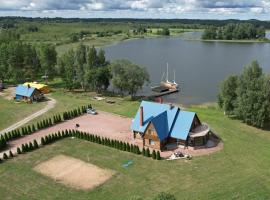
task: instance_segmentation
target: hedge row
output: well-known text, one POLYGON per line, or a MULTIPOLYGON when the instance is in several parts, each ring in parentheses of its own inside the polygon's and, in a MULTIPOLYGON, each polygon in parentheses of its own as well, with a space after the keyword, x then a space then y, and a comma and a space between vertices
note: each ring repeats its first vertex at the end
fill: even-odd
POLYGON ((36 123, 38 124, 34 125, 29 125, 25 127, 19 128, 21 129, 16 129, 7 133, 4 133, 0 138, 0 150, 6 148, 7 144, 8 141, 27 135, 29 135, 39 130, 50 127, 63 121, 77 117, 85 113, 86 113, 87 108, 92 108, 91 104, 86 106, 78 107, 79 108, 70 111, 64 112, 62 115, 58 114, 55 115, 51 118, 44 119, 36 123))
MULTIPOLYGON (((148 157, 152 157, 152 159, 161 160, 160 153, 158 150, 157 153, 154 149, 151 156, 149 148, 145 149, 144 147, 142 151, 142 153, 140 150, 138 146, 120 141, 107 138, 101 137, 97 135, 90 134, 76 130, 63 130, 62 132, 58 131, 57 133, 47 135, 47 136, 41 138, 41 145, 44 146, 52 143, 64 138, 70 137, 74 137, 88 141, 103 145, 117 149, 123 151, 131 152, 132 153, 145 156, 148 157)), ((36 140, 32 142, 22 144, 21 149, 19 146, 17 149, 17 153, 20 154, 35 150, 39 148, 39 146, 36 140)), ((10 150, 9 155, 9 157, 5 152, 3 155, 3 159, 5 160, 9 158, 12 158, 13 156, 12 152, 10 150)), ((3 160, 1 159, 0 159, 1 162, 3 160)))

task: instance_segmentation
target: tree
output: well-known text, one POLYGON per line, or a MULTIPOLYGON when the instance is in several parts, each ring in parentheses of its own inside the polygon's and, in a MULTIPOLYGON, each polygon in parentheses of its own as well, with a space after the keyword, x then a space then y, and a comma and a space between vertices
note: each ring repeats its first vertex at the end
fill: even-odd
POLYGON ((152 152, 152 159, 154 159, 155 161, 156 157, 156 151, 154 149, 152 152))
POLYGON ((9 152, 9 158, 13 158, 14 156, 11 150, 9 152))
POLYGON ((38 144, 36 140, 34 140, 34 149, 35 149, 39 148, 38 144))
POLYGON ((72 49, 70 50, 61 56, 58 60, 58 67, 59 65, 61 75, 63 80, 65 84, 65 87, 69 90, 71 90, 75 88, 76 74, 75 75, 76 70, 75 63, 75 55, 73 50, 72 49))
POLYGON ((217 31, 216 27, 212 26, 210 26, 206 28, 202 36, 202 39, 216 39, 217 37, 217 31))
POLYGON ((262 70, 259 65, 257 61, 253 61, 249 66, 245 67, 243 73, 240 75, 239 80, 239 86, 237 90, 238 98, 238 104, 237 113, 238 117, 244 121, 246 123, 250 125, 261 127, 263 127, 263 125, 269 117, 270 116, 264 115, 258 115, 258 110, 259 112, 262 108, 265 101, 265 100, 263 92, 264 81, 265 79, 262 73, 262 70))
POLYGON ((3 154, 3 159, 6 160, 8 159, 8 157, 6 153, 3 154))
POLYGON ((17 147, 17 154, 21 154, 22 153, 20 147, 17 147))
POLYGON ((112 82, 115 88, 119 89, 122 94, 124 93, 122 92, 129 92, 127 93, 131 95, 132 99, 138 91, 140 89, 141 89, 144 84, 149 82, 149 75, 146 69, 144 68, 139 67, 138 65, 134 64, 127 60, 118 60, 113 63, 111 67, 112 75, 112 82))
MULTIPOLYGON (((46 44, 44 44, 40 46, 39 55, 41 67, 45 76, 49 76, 49 78, 53 78, 55 73, 55 66, 57 62, 57 53, 54 45, 46 44)), ((46 81, 47 83, 47 79, 46 77, 46 81)))
POLYGON ((173 195, 169 193, 162 192, 158 194, 154 199, 155 200, 176 200, 176 197, 173 195))
POLYGON ((151 155, 150 156, 150 151, 148 147, 146 150, 145 156, 146 154, 146 157, 150 157, 151 155))
POLYGON ((161 160, 160 152, 158 151, 157 150, 157 154, 156 158, 157 160, 161 160))
POLYGON ((231 75, 233 76, 229 76, 225 81, 223 81, 220 88, 220 92, 218 96, 219 101, 218 103, 221 109, 222 108, 224 111, 224 113, 229 115, 234 113, 237 106, 237 94, 236 89, 238 86, 238 76, 234 75, 231 75))

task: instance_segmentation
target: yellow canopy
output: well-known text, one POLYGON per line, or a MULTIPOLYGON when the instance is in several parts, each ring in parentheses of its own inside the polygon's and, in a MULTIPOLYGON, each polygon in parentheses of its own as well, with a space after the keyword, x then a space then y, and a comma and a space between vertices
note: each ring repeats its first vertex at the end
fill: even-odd
POLYGON ((26 82, 22 85, 26 86, 31 85, 29 86, 35 88, 39 90, 45 94, 50 92, 48 85, 38 83, 30 82, 26 82))

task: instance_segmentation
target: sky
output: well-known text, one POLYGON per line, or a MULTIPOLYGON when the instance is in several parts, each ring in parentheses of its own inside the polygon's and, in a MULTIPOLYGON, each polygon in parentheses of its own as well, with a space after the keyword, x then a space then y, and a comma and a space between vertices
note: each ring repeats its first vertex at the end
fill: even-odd
POLYGON ((181 19, 185 18, 192 19, 249 19, 270 20, 270 0, 0 0, 0 16, 14 16, 37 17, 60 17, 69 18, 73 17, 86 18, 165 18, 177 18, 181 19))

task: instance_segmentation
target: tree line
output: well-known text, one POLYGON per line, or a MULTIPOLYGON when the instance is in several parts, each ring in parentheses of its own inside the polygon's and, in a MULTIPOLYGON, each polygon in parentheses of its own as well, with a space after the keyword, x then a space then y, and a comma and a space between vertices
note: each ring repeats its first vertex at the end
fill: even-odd
POLYGON ((146 69, 139 66, 126 60, 118 60, 111 63, 106 59, 105 52, 101 49, 97 51, 95 47, 88 47, 82 44, 80 44, 78 48, 74 50, 70 50, 61 56, 58 60, 58 64, 60 71, 61 76, 65 84, 65 87, 70 90, 80 88, 86 91, 89 90, 93 90, 99 92, 107 90, 111 82, 114 87, 122 94, 126 93, 134 97, 139 89, 141 89, 145 82, 149 82, 149 75, 146 69))
POLYGON ((223 81, 220 87, 220 91, 218 97, 218 102, 219 106, 223 109, 225 114, 229 116, 234 116, 246 123, 250 125, 262 128, 266 128, 269 124, 270 116, 270 76, 263 73, 262 69, 259 65, 257 61, 253 61, 250 65, 246 66, 243 71, 240 75, 232 75, 228 77, 225 81, 223 81))
POLYGON ((8 30, 4 31, 1 31, 0 36, 0 77, 3 81, 12 79, 13 82, 17 83, 21 83, 27 80, 35 80, 41 77, 41 75, 45 75, 50 77, 54 77, 56 71, 55 66, 57 59, 57 54, 54 45, 46 44, 35 46, 31 44, 26 44, 20 41, 18 36, 16 32, 8 30))
POLYGON ((207 27, 204 31, 202 38, 202 39, 208 40, 206 39, 214 40, 216 39, 221 40, 234 40, 253 39, 264 39, 265 37, 265 28, 261 26, 260 27, 256 27, 256 26, 250 23, 231 23, 224 26, 219 27, 211 26, 207 27))

